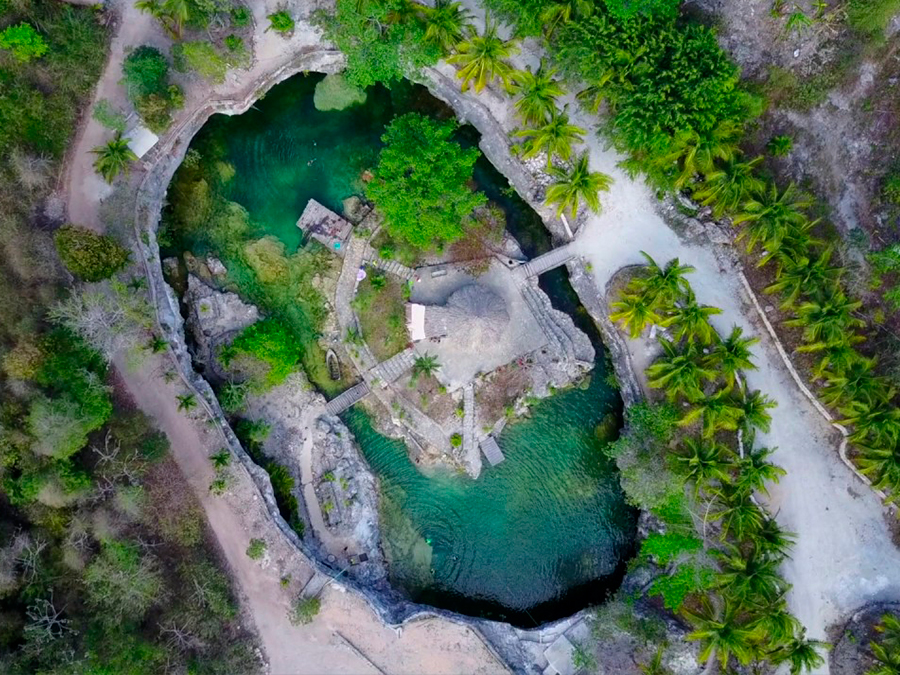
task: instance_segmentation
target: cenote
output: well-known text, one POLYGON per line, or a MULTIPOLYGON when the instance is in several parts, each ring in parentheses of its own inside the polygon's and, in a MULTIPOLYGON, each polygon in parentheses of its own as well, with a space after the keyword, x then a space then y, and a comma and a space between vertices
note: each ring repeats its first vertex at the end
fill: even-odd
MULTIPOLYGON (((564 268, 543 276, 540 283, 558 308, 570 313, 593 340, 599 357, 588 381, 536 404, 529 418, 508 425, 499 440, 507 460, 496 467, 486 467, 477 481, 447 469, 432 469, 426 476, 409 460, 404 443, 381 436, 358 406, 343 415, 380 483, 382 537, 392 582, 413 600, 472 615, 500 619, 528 627, 571 614, 584 606, 600 602, 619 585, 633 548, 637 514, 625 504, 614 467, 604 456, 595 429, 605 420, 621 418, 621 400, 607 381, 603 345, 568 283, 564 268)), ((235 177, 220 188, 225 197, 247 208, 256 236, 275 235, 291 253, 303 244, 295 223, 310 197, 339 212, 344 198, 363 193, 362 173, 375 164, 384 127, 394 116, 411 110, 447 118, 453 113, 421 87, 405 83, 369 89, 366 103, 340 112, 319 112, 313 105, 314 88, 322 75, 298 75, 274 88, 242 116, 213 116, 191 144, 202 152, 214 141, 222 158, 235 168, 235 177)), ((506 180, 483 157, 476 168, 476 186, 506 211, 507 227, 530 257, 548 249, 551 244, 539 217, 509 189, 506 180)), ((458 137, 465 144, 477 144, 477 131, 464 126, 458 137)))

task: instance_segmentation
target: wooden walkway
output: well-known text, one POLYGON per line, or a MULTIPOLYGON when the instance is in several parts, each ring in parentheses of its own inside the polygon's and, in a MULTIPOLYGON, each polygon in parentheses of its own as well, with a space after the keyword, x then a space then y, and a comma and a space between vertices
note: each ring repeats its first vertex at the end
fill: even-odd
POLYGON ((504 456, 495 439, 491 434, 484 439, 480 443, 481 450, 491 465, 495 466, 505 460, 504 456))
POLYGON ((568 244, 554 249, 516 268, 514 272, 521 280, 525 280, 561 266, 574 258, 575 254, 568 244))
POLYGON ((377 377, 383 389, 398 378, 412 368, 415 362, 415 352, 411 347, 380 363, 369 371, 369 379, 373 380, 377 377))
POLYGON ((413 277, 414 270, 396 261, 381 258, 378 254, 371 246, 367 246, 364 258, 366 262, 379 269, 400 278, 401 280, 406 281, 413 277))
POLYGON ((469 457, 473 452, 473 459, 477 459, 477 451, 475 433, 475 407, 474 386, 471 382, 464 386, 463 395, 464 413, 463 422, 462 445, 463 457, 469 457))
POLYGON ((364 381, 343 392, 335 398, 328 402, 325 407, 325 413, 332 416, 337 415, 346 410, 366 396, 370 391, 368 384, 364 381))

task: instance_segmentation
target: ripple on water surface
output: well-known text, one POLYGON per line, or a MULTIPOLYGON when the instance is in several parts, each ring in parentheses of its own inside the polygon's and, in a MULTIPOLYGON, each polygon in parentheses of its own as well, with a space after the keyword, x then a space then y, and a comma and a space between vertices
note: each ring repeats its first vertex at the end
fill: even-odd
POLYGON ((596 374, 588 388, 568 390, 536 405, 531 418, 509 426, 499 439, 507 460, 494 468, 486 465, 479 480, 441 469, 424 476, 407 457, 405 444, 377 434, 364 412, 352 408, 344 417, 381 482, 383 539, 394 582, 405 589, 415 600, 474 614, 502 618, 527 626, 563 616, 603 597, 618 585, 625 560, 632 550, 636 515, 624 502, 617 476, 601 452, 593 429, 616 404, 615 396, 596 374))

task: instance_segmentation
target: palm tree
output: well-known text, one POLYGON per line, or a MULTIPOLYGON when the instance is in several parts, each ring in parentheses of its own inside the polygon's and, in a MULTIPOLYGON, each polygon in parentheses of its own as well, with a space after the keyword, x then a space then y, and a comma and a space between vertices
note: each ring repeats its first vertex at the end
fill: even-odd
POLYGON ((759 338, 752 337, 748 338, 743 338, 743 329, 735 325, 728 337, 723 341, 718 342, 713 348, 707 359, 708 366, 720 373, 729 389, 733 387, 738 373, 742 371, 753 370, 757 368, 751 361, 752 354, 750 347, 759 342, 759 338))
POLYGON ((737 144, 743 134, 739 124, 732 121, 721 121, 714 129, 703 135, 693 130, 684 131, 675 135, 668 151, 655 162, 663 171, 668 171, 675 164, 678 174, 673 185, 678 189, 682 189, 699 174, 708 175, 715 171, 716 161, 732 162, 738 152, 737 144))
POLYGON ((665 354, 646 370, 649 385, 654 388, 660 388, 665 389, 667 397, 671 400, 675 400, 680 395, 692 401, 703 397, 703 380, 713 380, 716 372, 704 366, 699 352, 694 345, 688 345, 684 351, 680 351, 674 342, 661 337, 660 342, 665 354))
POLYGON ((821 400, 827 405, 836 405, 842 401, 858 400, 870 405, 878 401, 885 401, 891 399, 893 393, 888 382, 885 378, 874 375, 874 369, 877 363, 877 358, 867 358, 858 354, 846 368, 838 372, 830 371, 825 374, 829 384, 821 390, 821 400))
POLYGON ((554 78, 556 71, 552 69, 545 69, 543 59, 536 73, 532 73, 530 67, 523 71, 517 71, 513 76, 512 92, 518 96, 515 104, 515 108, 521 117, 524 124, 534 126, 542 124, 551 116, 556 109, 556 99, 566 93, 560 82, 554 78))
POLYGON ((437 0, 433 8, 425 8, 425 41, 429 42, 438 46, 444 54, 449 54, 457 44, 463 41, 465 33, 469 31, 471 15, 467 10, 463 8, 462 3, 449 0, 437 0))
POLYGON ((601 206, 599 196, 600 191, 608 191, 612 183, 612 178, 601 172, 590 172, 587 152, 577 158, 569 171, 553 166, 549 167, 551 174, 556 177, 556 181, 548 187, 546 195, 546 204, 557 204, 557 216, 561 215, 568 210, 575 218, 581 201, 585 202, 591 211, 599 213, 601 206))
POLYGON ((881 634, 880 644, 891 650, 896 651, 900 650, 900 619, 891 614, 887 613, 881 616, 880 622, 875 626, 875 630, 881 634))
POLYGON ((593 2, 590 0, 554 0, 540 13, 540 19, 545 27, 544 31, 546 36, 550 37, 556 28, 561 24, 567 23, 574 17, 585 17, 591 15, 593 11, 593 2))
POLYGON ((741 411, 741 424, 746 431, 757 428, 765 432, 769 431, 771 423, 771 416, 767 411, 776 407, 777 403, 769 397, 756 390, 750 392, 748 386, 744 383, 741 390, 742 396, 739 402, 739 407, 741 411))
POLYGON ((528 158, 534 157, 542 152, 546 152, 548 168, 552 166, 552 159, 554 154, 564 161, 568 161, 572 154, 574 144, 582 142, 586 130, 570 123, 567 113, 558 111, 553 113, 548 121, 541 127, 516 131, 513 136, 525 139, 523 146, 523 157, 528 158))
POLYGON ((164 0, 162 5, 163 15, 171 24, 170 29, 173 35, 177 38, 181 37, 184 24, 190 19, 190 6, 188 0, 164 0))
POLYGON ((197 406, 197 402, 194 394, 185 394, 183 395, 177 395, 176 398, 178 403, 177 407, 178 411, 188 412, 197 406))
POLYGON ((751 548, 748 553, 744 554, 734 546, 727 546, 727 552, 716 552, 722 569, 717 576, 718 587, 729 597, 740 604, 761 600, 768 602, 780 597, 784 582, 777 569, 781 562, 780 558, 769 555, 755 547, 751 548))
POLYGON ((638 664, 639 669, 643 675, 672 675, 671 671, 662 664, 663 648, 661 645, 657 650, 653 658, 646 664, 638 664))
POLYGON ((798 675, 804 671, 808 672, 820 667, 824 664, 824 659, 818 650, 830 648, 829 643, 806 638, 806 629, 801 627, 799 631, 770 655, 776 665, 788 663, 791 675, 798 675))
POLYGON ((784 322, 786 326, 803 328, 803 339, 808 343, 825 345, 838 344, 847 339, 847 335, 855 329, 865 326, 863 321, 853 316, 852 313, 858 310, 863 304, 859 301, 852 301, 840 290, 836 290, 817 301, 809 301, 797 307, 797 317, 784 322))
POLYGON ((646 259, 647 265, 643 271, 643 275, 632 280, 629 286, 635 291, 643 293, 657 305, 663 307, 673 306, 677 300, 691 292, 690 284, 684 277, 696 269, 689 265, 681 265, 678 258, 670 259, 664 267, 660 267, 651 256, 644 251, 640 251, 641 255, 646 259))
POLYGON ((674 307, 668 318, 668 323, 675 327, 675 340, 687 339, 688 344, 693 344, 696 338, 702 344, 710 344, 718 335, 709 322, 709 316, 721 314, 723 310, 711 306, 701 305, 697 302, 692 290, 688 289, 682 301, 674 307))
POLYGON ((757 243, 761 243, 771 252, 780 248, 782 240, 793 227, 799 227, 810 223, 802 211, 812 205, 813 201, 810 196, 799 192, 793 182, 781 193, 773 182, 767 190, 758 193, 744 202, 741 212, 733 217, 734 225, 748 223, 738 238, 748 237, 748 252, 752 251, 757 243))
POLYGON ((427 377, 433 375, 439 369, 439 365, 436 355, 426 354, 416 358, 413 364, 412 371, 413 380, 417 380, 421 377, 427 377))
POLYGON ((619 300, 610 305, 617 310, 610 315, 610 319, 614 322, 621 322, 631 339, 637 339, 648 325, 662 325, 665 321, 656 311, 655 304, 642 295, 634 294, 623 294, 619 300))
POLYGON ((457 75, 462 81, 462 90, 466 91, 473 82, 475 91, 479 92, 496 78, 507 87, 515 69, 506 60, 519 50, 513 40, 505 41, 497 34, 497 25, 487 18, 483 34, 479 35, 474 30, 470 30, 468 39, 457 45, 457 53, 446 59, 449 63, 462 65, 457 75))
POLYGON ((222 449, 217 453, 213 454, 210 458, 215 469, 219 470, 227 468, 229 466, 231 459, 231 453, 226 449, 222 449))
POLYGON ((742 610, 738 604, 727 598, 716 598, 712 601, 704 597, 702 610, 698 613, 685 611, 685 615, 696 629, 686 637, 691 640, 699 640, 701 644, 700 661, 707 662, 712 659, 717 659, 722 669, 725 669, 732 656, 741 664, 748 665, 755 655, 754 642, 758 636, 757 631, 748 628, 738 620, 742 610))
MULTIPOLYGON (((786 295, 781 307, 785 309, 792 307, 797 300, 801 293, 810 289, 836 288, 844 268, 830 266, 829 262, 833 252, 833 248, 828 246, 816 259, 809 255, 796 255, 793 250, 789 255, 779 255, 780 260, 776 273, 776 281, 765 289, 767 294, 780 293, 786 295)), ((784 254, 784 241, 782 241, 782 247, 779 253, 784 254)))
POLYGON ((752 529, 746 533, 747 538, 756 546, 765 551, 773 555, 777 555, 781 557, 787 557, 796 537, 794 534, 783 531, 774 518, 763 519, 758 529, 752 529))
POLYGON ((851 441, 869 443, 877 447, 896 447, 900 439, 900 409, 887 402, 879 401, 869 404, 862 401, 853 400, 839 410, 846 417, 840 421, 841 424, 854 425, 855 430, 849 437, 851 441))
POLYGON ((866 675, 897 675, 900 671, 900 623, 892 614, 884 614, 879 624, 874 628, 885 636, 878 642, 872 641, 869 645, 873 656, 879 664, 873 669, 868 671, 866 675))
POLYGON ((146 13, 155 19, 162 20, 165 14, 161 0, 137 0, 134 4, 135 8, 143 13, 146 13))
POLYGON ((749 495, 758 492, 768 495, 766 484, 770 482, 777 483, 786 472, 783 468, 768 461, 775 450, 763 447, 763 448, 752 449, 742 458, 738 460, 738 477, 732 484, 737 493, 743 492, 749 495))
MULTIPOLYGON (((744 416, 744 412, 740 406, 729 393, 728 389, 723 389, 712 396, 707 396, 694 400, 692 408, 677 422, 681 426, 688 426, 702 419, 703 435, 710 439, 719 430, 736 431, 744 416)), ((710 371, 711 379, 715 379, 715 371, 710 371)))
POLYGON ((110 185, 121 172, 128 176, 130 169, 130 162, 138 160, 138 158, 128 145, 128 139, 123 138, 119 132, 114 139, 102 146, 95 147, 91 152, 97 156, 93 165, 95 169, 110 185))
POLYGON ((675 461, 685 469, 687 479, 695 482, 695 488, 698 492, 705 484, 715 481, 726 483, 731 480, 731 471, 733 467, 733 454, 731 450, 718 443, 687 437, 684 441, 681 450, 681 454, 675 455, 675 461))
POLYGON ((742 541, 748 534, 759 530, 766 519, 760 507, 755 504, 746 493, 731 491, 727 489, 722 493, 725 499, 724 508, 713 516, 715 520, 720 520, 722 524, 722 538, 724 539, 731 533, 738 541, 742 541))
MULTIPOLYGON (((872 480, 875 488, 883 490, 887 489, 896 490, 900 482, 900 452, 893 446, 883 448, 862 446, 862 455, 855 460, 862 473, 872 480)), ((888 501, 896 502, 898 495, 893 491, 888 501)))
POLYGON ((757 167, 762 161, 763 157, 758 157, 746 162, 731 161, 725 164, 723 168, 709 172, 704 182, 694 191, 693 196, 705 206, 712 206, 714 216, 719 219, 726 213, 735 213, 751 194, 762 192, 765 188, 765 184, 757 176, 757 167))
POLYGON ((852 366, 859 354, 853 345, 864 340, 862 336, 854 334, 845 335, 839 342, 830 344, 822 343, 816 343, 799 347, 797 351, 801 353, 822 353, 821 358, 813 371, 816 377, 823 377, 828 370, 837 373, 842 373, 852 366))

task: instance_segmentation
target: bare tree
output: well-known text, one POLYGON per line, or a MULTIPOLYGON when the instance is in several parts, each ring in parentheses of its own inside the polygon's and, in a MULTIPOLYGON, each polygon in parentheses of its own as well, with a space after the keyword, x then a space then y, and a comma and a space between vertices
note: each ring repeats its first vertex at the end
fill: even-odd
POLYGON ((30 584, 36 579, 40 570, 41 563, 40 558, 42 553, 46 548, 48 544, 45 540, 40 538, 36 539, 30 539, 27 544, 23 547, 16 561, 22 569, 22 577, 30 584))
POLYGON ((67 633, 76 633, 70 625, 70 620, 61 617, 65 608, 57 609, 51 592, 50 598, 37 600, 27 608, 26 615, 29 621, 25 628, 25 632, 29 639, 42 643, 50 642, 62 637, 67 633))
POLYGON ((160 625, 160 636, 166 636, 169 647, 180 652, 184 652, 201 648, 205 645, 199 638, 192 633, 186 622, 179 625, 172 620, 168 626, 160 625))

